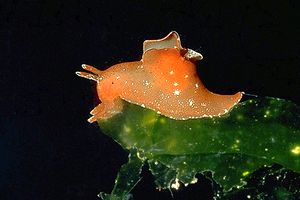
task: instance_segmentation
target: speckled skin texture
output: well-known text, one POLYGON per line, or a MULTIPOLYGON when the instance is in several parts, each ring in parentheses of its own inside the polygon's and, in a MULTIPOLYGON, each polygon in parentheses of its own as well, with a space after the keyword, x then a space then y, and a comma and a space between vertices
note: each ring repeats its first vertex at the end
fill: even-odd
MULTIPOLYGON (((242 91, 232 95, 223 95, 215 94, 206 89, 196 72, 195 58, 187 56, 186 52, 189 50, 181 47, 179 36, 176 32, 171 32, 168 36, 157 41, 159 48, 150 48, 145 50, 141 61, 127 62, 114 65, 103 72, 89 65, 83 65, 84 69, 93 73, 91 74, 84 72, 77 72, 77 75, 97 81, 97 92, 101 103, 91 111, 92 117, 87 120, 92 123, 98 119, 107 119, 122 111, 122 100, 126 101, 151 109, 168 117, 178 120, 183 120, 195 118, 219 116, 228 112, 233 106, 239 102, 242 96, 242 91), (172 46, 172 41, 174 41, 174 46, 172 46)), ((151 40, 152 43, 156 41, 151 40)))

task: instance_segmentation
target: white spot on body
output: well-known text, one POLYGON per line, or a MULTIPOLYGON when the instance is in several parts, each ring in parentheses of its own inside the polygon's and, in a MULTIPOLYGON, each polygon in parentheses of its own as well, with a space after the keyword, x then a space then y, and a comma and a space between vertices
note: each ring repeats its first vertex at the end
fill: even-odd
POLYGON ((176 82, 175 81, 173 85, 175 86, 177 86, 180 85, 176 82))
POLYGON ((180 94, 180 90, 176 90, 172 93, 174 93, 174 95, 178 96, 180 94))
POLYGON ((174 73, 173 69, 172 71, 169 72, 171 76, 172 75, 174 74, 174 73))
POLYGON ((147 86, 150 85, 149 81, 145 80, 143 80, 143 84, 147 86))
POLYGON ((194 103, 193 99, 189 99, 189 106, 193 106, 194 104, 194 103))

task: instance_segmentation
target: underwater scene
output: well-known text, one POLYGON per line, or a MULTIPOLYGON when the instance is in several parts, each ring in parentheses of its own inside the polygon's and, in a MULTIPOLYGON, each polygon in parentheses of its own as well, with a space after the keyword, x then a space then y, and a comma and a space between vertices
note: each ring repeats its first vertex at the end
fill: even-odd
POLYGON ((7 200, 102 200, 138 200, 142 199, 183 200, 232 200, 239 199, 270 200, 300 200, 300 59, 299 54, 300 36, 300 4, 296 1, 155 1, 49 1, 29 0, 25 1, 7 1, 0 3, 0 57, 2 64, 0 72, 1 91, 0 100, 0 199, 7 200))

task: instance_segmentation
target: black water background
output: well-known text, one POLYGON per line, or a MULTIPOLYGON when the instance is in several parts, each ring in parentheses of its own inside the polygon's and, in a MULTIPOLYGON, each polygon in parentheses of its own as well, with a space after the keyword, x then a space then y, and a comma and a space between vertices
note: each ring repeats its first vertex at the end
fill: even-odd
MULTIPOLYGON (((98 127, 87 123, 88 112, 97 104, 93 83, 76 77, 74 73, 82 63, 88 63, 104 69, 115 63, 140 59, 142 48, 142 42, 146 39, 160 38, 172 30, 179 32, 182 38, 183 45, 202 53, 205 59, 198 64, 198 71, 203 81, 210 90, 219 93, 230 93, 241 91, 262 96, 271 96, 289 99, 300 104, 300 22, 300 5, 298 1, 163 1, 82 1, 78 0, 68 1, 9 0, 0 2, 0 199, 32 199, 96 199, 96 194, 101 191, 110 191, 120 165, 126 162, 126 153, 113 141, 99 132, 98 127)), ((146 181, 135 192, 136 199, 149 198, 168 199, 169 194, 156 192, 154 186, 150 184, 151 176, 145 172, 146 181)), ((205 199, 210 197, 209 184, 199 186, 199 195, 205 199)))

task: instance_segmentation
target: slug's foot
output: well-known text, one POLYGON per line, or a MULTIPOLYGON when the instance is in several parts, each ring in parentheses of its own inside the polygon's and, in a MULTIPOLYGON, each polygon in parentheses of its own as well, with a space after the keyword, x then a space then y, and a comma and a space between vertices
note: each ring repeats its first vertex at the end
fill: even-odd
POLYGON ((101 120, 105 120, 112 117, 117 114, 121 112, 123 107, 121 100, 116 100, 114 101, 101 103, 93 109, 90 113, 92 115, 94 115, 87 120, 90 123, 92 123, 100 119, 101 120))

